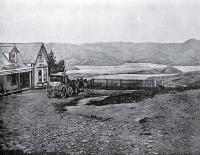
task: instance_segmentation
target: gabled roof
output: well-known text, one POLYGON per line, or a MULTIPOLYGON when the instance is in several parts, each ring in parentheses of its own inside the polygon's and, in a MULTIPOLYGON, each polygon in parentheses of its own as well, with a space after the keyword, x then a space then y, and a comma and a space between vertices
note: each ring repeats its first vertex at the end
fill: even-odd
POLYGON ((0 69, 2 69, 5 65, 9 65, 10 63, 6 57, 3 53, 0 53, 0 69))
POLYGON ((22 55, 22 60, 23 58, 24 63, 35 63, 39 50, 40 51, 42 44, 43 43, 17 43, 16 46, 18 50, 19 50, 22 55))
MULTIPOLYGON (((35 43, 0 43, 0 46, 12 46, 11 50, 10 48, 11 51, 13 47, 13 46, 17 46, 16 47, 22 56, 23 62, 26 63, 35 63, 39 50, 40 52, 41 47, 45 49, 44 52, 45 50, 45 54, 46 56, 44 56, 48 58, 47 55, 47 52, 43 43, 41 42, 37 42, 35 43)), ((9 49, 7 50, 10 52, 9 49)))
POLYGON ((19 53, 19 51, 15 45, 14 46, 10 52, 14 52, 19 53))
POLYGON ((27 67, 24 63, 22 59, 21 53, 19 51, 15 45, 16 44, 0 44, 0 69, 4 68, 2 67, 8 67, 9 69, 9 66, 14 65, 18 67, 27 67), (8 54, 12 52, 16 52, 17 54, 17 63, 13 63, 9 61, 9 58, 5 56, 6 52, 8 54))
POLYGON ((8 59, 4 54, 5 53, 9 53, 13 48, 13 46, 9 46, 3 45, 4 46, 0 46, 0 69, 2 69, 5 65, 9 65, 10 63, 8 59))
POLYGON ((40 49, 37 54, 36 59, 35 57, 35 62, 36 62, 40 51, 41 52, 43 53, 46 60, 48 63, 49 59, 48 54, 44 45, 44 43, 42 43, 40 49))
POLYGON ((0 53, 10 53, 12 51, 13 47, 12 45, 5 45, 5 46, 0 44, 0 53))

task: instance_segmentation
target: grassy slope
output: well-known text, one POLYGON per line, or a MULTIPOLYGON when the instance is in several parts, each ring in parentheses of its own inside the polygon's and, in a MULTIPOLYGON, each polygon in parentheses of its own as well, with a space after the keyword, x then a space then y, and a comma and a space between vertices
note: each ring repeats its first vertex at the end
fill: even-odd
MULTIPOLYGON (((105 120, 107 119, 119 122, 123 124, 125 133, 121 134, 123 137, 123 139, 128 139, 136 144, 145 145, 142 151, 146 150, 149 154, 151 151, 163 154, 169 154, 176 153, 174 154, 200 153, 200 128, 199 124, 200 118, 200 107, 199 103, 200 97, 200 90, 191 90, 189 91, 181 92, 158 95, 151 99, 147 99, 138 103, 127 103, 114 105, 100 106, 91 106, 69 107, 70 112, 74 113, 78 113, 82 115, 91 116, 105 120)), ((115 103, 114 99, 112 103, 115 103)))
POLYGON ((164 80, 164 82, 170 84, 170 83, 174 83, 178 84, 185 85, 193 87, 199 87, 200 85, 200 72, 187 72, 189 73, 184 73, 173 76, 163 77, 156 78, 159 80, 164 80))

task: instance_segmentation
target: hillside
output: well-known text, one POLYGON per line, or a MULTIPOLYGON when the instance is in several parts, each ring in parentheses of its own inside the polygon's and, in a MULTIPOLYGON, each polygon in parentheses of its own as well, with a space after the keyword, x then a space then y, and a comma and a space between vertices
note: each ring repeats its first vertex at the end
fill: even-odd
MULTIPOLYGON (((111 42, 103 43, 105 42, 95 43, 79 44, 63 43, 45 43, 45 48, 46 46, 48 53, 52 49, 55 53, 57 59, 65 59, 67 64, 72 65, 117 65, 129 62, 141 62, 161 64, 170 65, 200 65, 200 40, 191 39, 181 43, 143 43, 121 42, 111 42)), ((37 53, 31 53, 30 58, 37 53)), ((27 43, 27 46, 31 44, 37 44, 35 43, 27 43)), ((17 42, 16 44, 17 48, 18 46, 17 42)))
POLYGON ((171 76, 167 76, 157 77, 158 82, 159 81, 163 80, 166 84, 176 84, 187 85, 188 87, 199 88, 200 86, 200 72, 187 72, 189 73, 176 74, 178 75, 171 76))
POLYGON ((181 71, 174 67, 170 66, 171 67, 167 67, 161 70, 161 73, 166 74, 178 74, 183 73, 181 71))
POLYGON ((72 44, 50 43, 46 43, 47 50, 53 49, 59 59, 64 58, 68 64, 83 65, 115 65, 122 64, 128 62, 147 62, 160 64, 173 65, 200 65, 200 40, 191 39, 181 43, 142 43, 120 42, 96 43, 90 43, 78 45, 72 44))

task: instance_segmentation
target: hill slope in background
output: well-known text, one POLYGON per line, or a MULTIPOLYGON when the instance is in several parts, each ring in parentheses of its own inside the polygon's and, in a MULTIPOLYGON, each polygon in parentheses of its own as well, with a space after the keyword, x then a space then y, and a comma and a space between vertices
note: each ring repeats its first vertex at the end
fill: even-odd
POLYGON ((200 65, 200 40, 191 39, 181 43, 142 43, 120 42, 96 43, 92 43, 77 45, 72 44, 50 43, 45 44, 48 50, 53 49, 58 59, 64 58, 68 64, 79 65, 117 65, 122 64, 128 62, 140 62, 151 63, 171 65, 200 65))
MULTIPOLYGON (((142 43, 122 42, 92 43, 82 44, 78 45, 69 43, 45 43, 45 48, 46 46, 48 53, 52 48, 58 60, 60 59, 64 59, 68 65, 117 65, 129 62, 137 62, 152 63, 170 65, 200 65, 200 40, 191 39, 181 43, 142 43)), ((34 55, 38 53, 32 53, 34 55)))

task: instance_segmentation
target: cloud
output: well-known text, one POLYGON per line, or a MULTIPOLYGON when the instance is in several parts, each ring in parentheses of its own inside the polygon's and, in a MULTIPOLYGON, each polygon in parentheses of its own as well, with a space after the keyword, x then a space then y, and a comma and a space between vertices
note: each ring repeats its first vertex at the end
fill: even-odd
POLYGON ((144 42, 148 41, 165 42, 179 42, 191 38, 200 38, 199 27, 200 29, 200 22, 198 18, 200 14, 200 2, 193 0, 189 1, 185 0, 106 0, 30 0, 1 0, 0 3, 0 42, 18 42, 39 41, 52 42, 50 41, 79 43, 86 42, 109 41, 125 41, 144 42))

